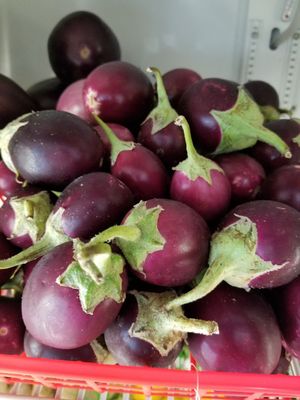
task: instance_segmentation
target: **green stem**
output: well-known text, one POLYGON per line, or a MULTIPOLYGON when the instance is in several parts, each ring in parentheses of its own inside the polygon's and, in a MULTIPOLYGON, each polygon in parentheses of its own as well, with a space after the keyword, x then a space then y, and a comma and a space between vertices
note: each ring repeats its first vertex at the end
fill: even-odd
POLYGON ((34 214, 34 203, 31 201, 27 199, 25 199, 24 202, 24 215, 28 218, 33 218, 34 214))
POLYGON ((184 316, 172 316, 170 319, 166 321, 167 326, 171 329, 177 331, 189 333, 194 333, 206 335, 219 334, 218 324, 214 321, 206 321, 198 319, 188 318, 184 316))
POLYGON ((175 125, 180 126, 183 130, 185 141, 187 154, 187 158, 198 158, 199 155, 194 146, 189 125, 185 117, 183 116, 178 116, 175 121, 175 125))
POLYGON ((177 307, 196 301, 204 297, 216 288, 226 277, 230 266, 230 262, 222 259, 216 259, 209 267, 201 280, 198 285, 188 292, 170 301, 166 306, 167 310, 177 307))
POLYGON ((289 158, 293 157, 288 146, 278 135, 263 126, 261 126, 258 132, 257 139, 270 145, 275 147, 281 154, 283 154, 285 158, 289 158))
POLYGON ((139 239, 141 235, 141 232, 139 228, 133 225, 133 226, 120 225, 116 225, 109 228, 97 235, 88 242, 87 245, 91 245, 93 246, 99 243, 101 243, 113 240, 113 239, 118 238, 128 241, 135 241, 139 239))
POLYGON ((125 141, 123 141, 117 137, 109 126, 101 119, 95 114, 93 114, 93 116, 96 121, 103 130, 112 146, 120 144, 125 141))
POLYGON ((151 73, 155 76, 157 88, 158 101, 158 105, 156 106, 172 108, 171 107, 171 106, 163 81, 161 74, 158 68, 154 67, 147 67, 147 72, 151 73))

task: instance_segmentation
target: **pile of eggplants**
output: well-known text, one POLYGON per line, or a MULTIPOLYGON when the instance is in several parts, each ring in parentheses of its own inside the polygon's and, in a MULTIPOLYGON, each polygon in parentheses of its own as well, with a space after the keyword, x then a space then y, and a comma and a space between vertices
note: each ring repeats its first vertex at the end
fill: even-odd
POLYGON ((300 122, 290 116, 290 111, 280 109, 280 100, 275 88, 263 80, 241 84, 219 78, 203 77, 201 71, 177 67, 162 74, 156 66, 143 71, 139 66, 121 60, 121 46, 113 30, 98 15, 79 10, 62 18, 49 34, 48 47, 49 61, 56 76, 35 83, 26 91, 8 77, 0 74, 0 294, 0 354, 25 354, 31 357, 139 366, 172 367, 186 345, 202 370, 269 374, 282 372, 283 359, 286 372, 289 357, 300 357, 300 122))

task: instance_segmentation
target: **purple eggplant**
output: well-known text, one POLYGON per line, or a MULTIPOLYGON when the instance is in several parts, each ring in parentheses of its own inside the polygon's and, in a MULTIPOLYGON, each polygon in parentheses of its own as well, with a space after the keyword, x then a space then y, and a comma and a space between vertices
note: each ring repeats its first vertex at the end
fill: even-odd
POLYGON ((131 192, 125 184, 108 173, 101 172, 97 172, 81 176, 68 185, 59 197, 46 223, 45 234, 41 239, 32 246, 7 260, 0 262, 0 269, 14 266, 28 262, 40 257, 59 244, 75 239, 87 240, 103 230, 121 221, 125 214, 133 206, 133 197, 131 192))
POLYGON ((202 79, 200 75, 196 72, 190 69, 186 68, 177 68, 166 72, 163 76, 163 82, 169 99, 172 106, 173 106, 176 110, 181 97, 185 91, 187 89, 194 83, 202 79))
POLYGON ((300 275, 288 284, 272 291, 271 298, 271 302, 277 316, 280 328, 283 338, 283 345, 289 354, 299 359, 300 359, 300 275))
POLYGON ((191 127, 192 133, 197 149, 206 152, 212 152, 216 154, 226 153, 244 149, 253 146, 259 140, 267 143, 273 146, 288 159, 291 155, 289 149, 285 142, 272 132, 263 126, 264 118, 260 111, 258 106, 246 91, 236 83, 231 81, 214 78, 203 79, 195 83, 186 90, 181 98, 178 108, 180 113, 186 117, 191 127))
POLYGON ((126 62, 116 61, 103 64, 92 71, 85 80, 83 95, 85 104, 87 108, 91 113, 96 114, 105 121, 119 123, 126 126, 130 126, 140 124, 144 119, 152 108, 154 100, 154 92, 150 81, 146 75, 140 69, 133 65, 126 62))
POLYGON ((114 226, 102 232, 87 243, 78 240, 59 245, 42 257, 29 276, 24 289, 22 300, 22 315, 26 328, 32 336, 45 345, 60 349, 70 349, 80 347, 89 343, 103 333, 116 317, 125 298, 127 286, 127 276, 125 268, 125 262, 122 256, 113 252, 109 244, 104 243, 120 236, 128 240, 136 240, 140 235, 139 229, 135 227, 114 226))
POLYGON ((24 351, 27 357, 36 358, 41 358, 61 360, 65 360, 74 361, 106 363, 110 356, 108 351, 102 346, 98 340, 95 340, 88 344, 84 346, 78 348, 66 350, 62 349, 58 349, 44 345, 37 340, 27 331, 24 338, 24 351))
POLYGON ((86 110, 83 99, 83 93, 84 79, 76 81, 69 85, 65 89, 61 94, 57 102, 56 106, 56 110, 61 111, 65 111, 75 115, 86 121, 86 122, 90 124, 94 123, 94 120, 91 114, 86 110))
POLYGON ((162 79, 160 72, 157 68, 152 67, 147 70, 153 73, 156 79, 157 94, 158 100, 158 104, 150 113, 142 124, 139 131, 138 140, 141 144, 153 151, 163 162, 168 167, 172 167, 176 165, 186 157, 186 151, 183 133, 181 129, 173 123, 178 116, 176 111, 171 107, 162 79))
POLYGON ((259 196, 262 199, 272 200, 284 203, 289 205, 300 211, 300 165, 288 165, 276 169, 273 173, 269 175, 264 183, 261 188, 259 196))
POLYGON ((280 118, 279 97, 278 93, 272 85, 265 81, 258 80, 254 80, 248 82, 243 85, 245 89, 249 92, 255 101, 258 105, 263 115, 264 115, 265 121, 277 120, 280 118))
POLYGON ((18 180, 17 176, 8 168, 7 167, 3 161, 0 161, 0 196, 3 201, 15 195, 21 190, 22 190, 22 182, 18 180))
POLYGON ((0 209, 0 230, 13 245, 23 248, 27 248, 41 239, 45 232, 46 222, 52 210, 52 206, 48 192, 32 187, 28 187, 27 189, 23 189, 21 193, 7 200, 0 209))
POLYGON ((279 327, 274 313, 270 305, 256 293, 251 293, 222 284, 204 298, 190 305, 187 309, 187 315, 192 318, 207 319, 212 319, 218 322, 219 328, 219 335, 207 336, 192 333, 188 335, 188 343, 191 353, 203 370, 248 373, 262 373, 271 374, 277 366, 281 355, 281 340, 279 327))
POLYGON ((22 320, 21 309, 21 303, 19 299, 0 297, 0 354, 21 354, 23 351, 23 340, 25 332, 25 328, 22 320))
POLYGON ((108 328, 105 332, 105 341, 109 350, 119 364, 124 365, 142 366, 163 367, 168 367, 174 362, 182 348, 183 341, 186 337, 186 332, 197 332, 210 335, 218 332, 217 324, 212 321, 201 321, 186 318, 183 313, 182 308, 172 312, 166 312, 164 305, 170 298, 174 298, 175 294, 171 291, 160 293, 132 291, 126 300, 117 318, 108 328))
POLYGON ((34 102, 26 92, 12 80, 4 75, 0 74, 0 129, 4 128, 7 124, 23 114, 31 112, 37 108, 34 102))
POLYGON ((56 75, 64 82, 72 82, 84 78, 95 68, 99 65, 107 62, 120 59, 121 52, 118 40, 111 28, 98 16, 88 11, 77 11, 67 15, 58 22, 51 32, 48 41, 48 53, 51 66, 56 75))
POLYGON ((256 196, 265 178, 265 172, 262 166, 253 158, 245 154, 239 153, 234 153, 230 154, 218 155, 214 160, 221 166, 229 180, 231 186, 232 200, 237 203, 253 200, 256 196))
POLYGON ((233 286, 246 289, 255 288, 274 288, 288 283, 300 274, 300 213, 292 207, 279 202, 264 200, 245 203, 236 207, 226 215, 219 228, 212 238, 209 259, 209 266, 199 283, 190 291, 182 295, 169 304, 169 308, 189 303, 202 298, 224 281, 233 286))
POLYGON ((96 120, 104 131, 111 145, 110 168, 111 174, 126 184, 132 192, 137 200, 146 200, 157 197, 166 197, 169 186, 169 178, 166 170, 160 159, 152 152, 142 145, 127 141, 121 140, 114 134, 113 130, 98 117, 96 116, 96 120))
POLYGON ((266 124, 266 127, 278 135, 283 140, 286 142, 290 149, 292 156, 291 158, 286 158, 281 155, 275 148, 265 143, 259 142, 253 147, 248 150, 250 155, 259 161, 264 167, 267 171, 271 171, 284 165, 289 165, 300 164, 300 124, 296 120, 290 119, 281 119, 276 121, 272 121, 266 124))
POLYGON ((141 202, 128 212, 122 223, 127 226, 136 226, 142 231, 142 236, 136 241, 130 242, 118 238, 117 243, 133 271, 141 280, 160 286, 170 287, 183 285, 191 282, 206 264, 207 260, 209 241, 210 236, 207 225, 201 216, 185 204, 173 200, 161 199, 153 199, 145 202, 141 202))
POLYGON ((6 166, 30 183, 51 189, 61 189, 78 177, 86 173, 98 170, 103 158, 103 146, 99 137, 93 129, 80 118, 67 112, 50 110, 33 113, 13 122, 2 131, 1 154, 6 166))
POLYGON ((62 83, 59 79, 55 78, 49 78, 36 83, 29 88, 27 92, 34 101, 37 106, 36 110, 44 110, 55 109, 59 97, 64 90, 66 85, 62 83))
POLYGON ((193 144, 189 127, 185 118, 181 116, 176 119, 175 123, 183 129, 185 139, 187 154, 187 158, 172 169, 175 170, 171 180, 170 191, 171 198, 186 204, 193 208, 196 211, 207 221, 214 221, 226 212, 231 200, 231 186, 229 180, 220 166, 213 161, 198 154, 193 144))
MULTIPOLYGON (((17 253, 17 249, 8 241, 2 233, 0 233, 0 259, 2 260, 12 256, 17 253)), ((10 269, 6 269, 0 270, 0 286, 1 286, 7 282, 12 275, 15 269, 16 268, 8 268, 10 269)))

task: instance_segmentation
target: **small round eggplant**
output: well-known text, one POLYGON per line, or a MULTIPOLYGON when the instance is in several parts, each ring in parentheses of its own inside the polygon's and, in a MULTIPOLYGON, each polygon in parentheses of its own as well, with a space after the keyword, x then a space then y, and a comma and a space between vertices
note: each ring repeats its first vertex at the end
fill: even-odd
POLYGON ((166 170, 160 159, 151 151, 142 145, 127 141, 121 140, 114 134, 113 130, 98 117, 95 118, 104 131, 111 145, 111 155, 110 160, 111 170, 111 174, 126 184, 132 192, 137 200, 145 200, 158 197, 166 197, 169 186, 169 178, 166 170))
POLYGON ((86 110, 83 99, 83 93, 84 79, 74 82, 65 88, 65 89, 61 94, 57 102, 56 106, 56 110, 61 111, 65 111, 75 115, 81 118, 90 124, 94 123, 94 119, 93 119, 91 114, 86 110))
POLYGON ((154 285, 169 287, 180 286, 191 282, 206 264, 207 260, 210 234, 207 225, 201 216, 191 208, 184 204, 173 200, 161 199, 153 199, 145 202, 141 202, 128 212, 121 224, 137 226, 142 231, 142 236, 138 240, 131 242, 118 238, 117 243, 134 273, 142 280, 154 285))
POLYGON ((198 154, 193 144, 189 127, 185 118, 181 116, 176 119, 175 123, 182 127, 184 134, 187 152, 187 158, 172 169, 175 170, 171 180, 170 191, 171 198, 186 204, 193 208, 196 211, 207 221, 215 221, 226 212, 231 200, 231 186, 227 177, 221 167, 213 161, 198 154))
POLYGON ((19 299, 0 297, 0 354, 21 354, 23 351, 23 340, 25 332, 25 328, 22 320, 21 307, 21 303, 19 299))
POLYGON ((158 101, 157 105, 150 113, 142 124, 139 131, 138 140, 141 144, 148 148, 152 151, 161 159, 165 166, 172 167, 176 165, 186 157, 186 151, 183 133, 181 129, 173 123, 178 116, 176 111, 171 107, 162 79, 160 72, 157 68, 152 67, 147 70, 155 75, 157 86, 157 91, 158 101))
POLYGON ((34 102, 26 92, 12 80, 5 76, 0 73, 0 129, 4 128, 7 124, 23 114, 36 110, 36 106, 34 102))
POLYGON ((50 63, 56 75, 64 82, 72 82, 84 78, 95 68, 99 65, 107 62, 120 59, 120 46, 117 38, 109 26, 99 17, 91 12, 83 11, 77 11, 63 17, 53 29, 48 39, 48 52, 50 63))
POLYGON ((99 285, 83 270, 75 259, 73 244, 69 242, 56 247, 41 259, 31 273, 25 286, 22 299, 22 315, 26 328, 32 336, 45 345, 60 349, 72 349, 86 345, 103 333, 116 317, 124 299, 127 286, 127 278, 122 261, 118 268, 108 272, 108 277, 103 274, 99 285), (102 289, 101 284, 106 285, 113 285, 107 289, 102 289), (118 301, 114 300, 115 295, 118 301))
POLYGON ((162 76, 164 85, 169 99, 172 106, 177 109, 178 104, 181 97, 185 91, 187 89, 194 83, 202 79, 200 75, 196 72, 190 69, 186 68, 177 68, 167 72, 162 76))
POLYGON ((59 97, 64 90, 66 85, 62 83, 59 79, 55 78, 49 78, 36 83, 29 88, 27 92, 30 96, 35 102, 37 106, 37 110, 44 110, 55 109, 59 97))
POLYGON ((54 190, 62 189, 76 178, 86 173, 98 170, 103 158, 103 146, 99 137, 93 129, 80 118, 70 113, 52 110, 33 113, 13 122, 2 131, 3 139, 1 150, 2 157, 6 165, 18 175, 30 183, 54 190))
POLYGON ((203 79, 193 84, 186 90, 181 98, 178 108, 180 113, 186 117, 191 126, 192 134, 198 151, 211 152, 218 154, 226 153, 244 149, 253 146, 259 140, 267 143, 273 146, 287 158, 291 157, 288 147, 284 141, 273 132, 263 126, 264 119, 257 105, 247 91, 234 82, 226 80, 214 78, 203 79))
POLYGON ((253 158, 247 155, 240 153, 234 153, 217 156, 214 160, 221 166, 229 180, 231 186, 232 200, 237 203, 253 200, 256 196, 265 178, 265 173, 263 167, 253 158))
POLYGON ((273 173, 269 175, 264 183, 261 188, 259 196, 262 199, 272 200, 284 203, 289 205, 300 211, 300 165, 288 165, 276 169, 273 173))
POLYGON ((18 181, 18 180, 14 172, 13 172, 8 168, 7 167, 3 161, 0 161, 0 196, 3 201, 4 201, 11 197, 15 195, 22 190, 22 182, 18 181))
POLYGON ((116 61, 103 64, 92 71, 88 76, 85 81, 83 93, 84 97, 84 102, 89 112, 97 115, 106 122, 114 122, 130 127, 141 123, 152 108, 154 100, 154 92, 150 81, 144 72, 135 66, 126 62, 116 61))
POLYGON ((212 292, 204 298, 190 305, 187 309, 187 315, 193 318, 217 320, 219 327, 219 334, 210 336, 195 334, 188 334, 188 343, 191 353, 203 370, 248 373, 262 373, 271 374, 277 366, 281 355, 281 341, 280 332, 275 315, 270 305, 265 302, 258 294, 231 287, 223 283, 212 292))
POLYGON ((172 302, 167 306, 170 308, 189 303, 204 297, 213 290, 223 281, 233 286, 246 289, 255 288, 274 288, 288 283, 300 274, 300 212, 289 206, 279 202, 264 200, 257 200, 237 206, 226 215, 217 231, 212 237, 209 261, 209 266, 198 285, 172 302))

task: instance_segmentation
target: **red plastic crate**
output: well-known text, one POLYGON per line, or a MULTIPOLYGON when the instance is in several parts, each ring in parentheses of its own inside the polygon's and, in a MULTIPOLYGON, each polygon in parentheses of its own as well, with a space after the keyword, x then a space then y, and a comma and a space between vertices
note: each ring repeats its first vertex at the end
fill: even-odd
POLYGON ((210 372, 200 372, 193 369, 189 371, 185 370, 165 369, 142 367, 129 367, 113 365, 106 365, 78 362, 37 359, 30 359, 25 357, 0 355, 0 378, 8 383, 15 382, 36 383, 55 388, 61 387, 68 387, 95 390, 99 392, 110 392, 168 396, 213 399, 243 399, 247 400, 280 398, 281 399, 300 399, 300 376, 272 375, 210 372))

